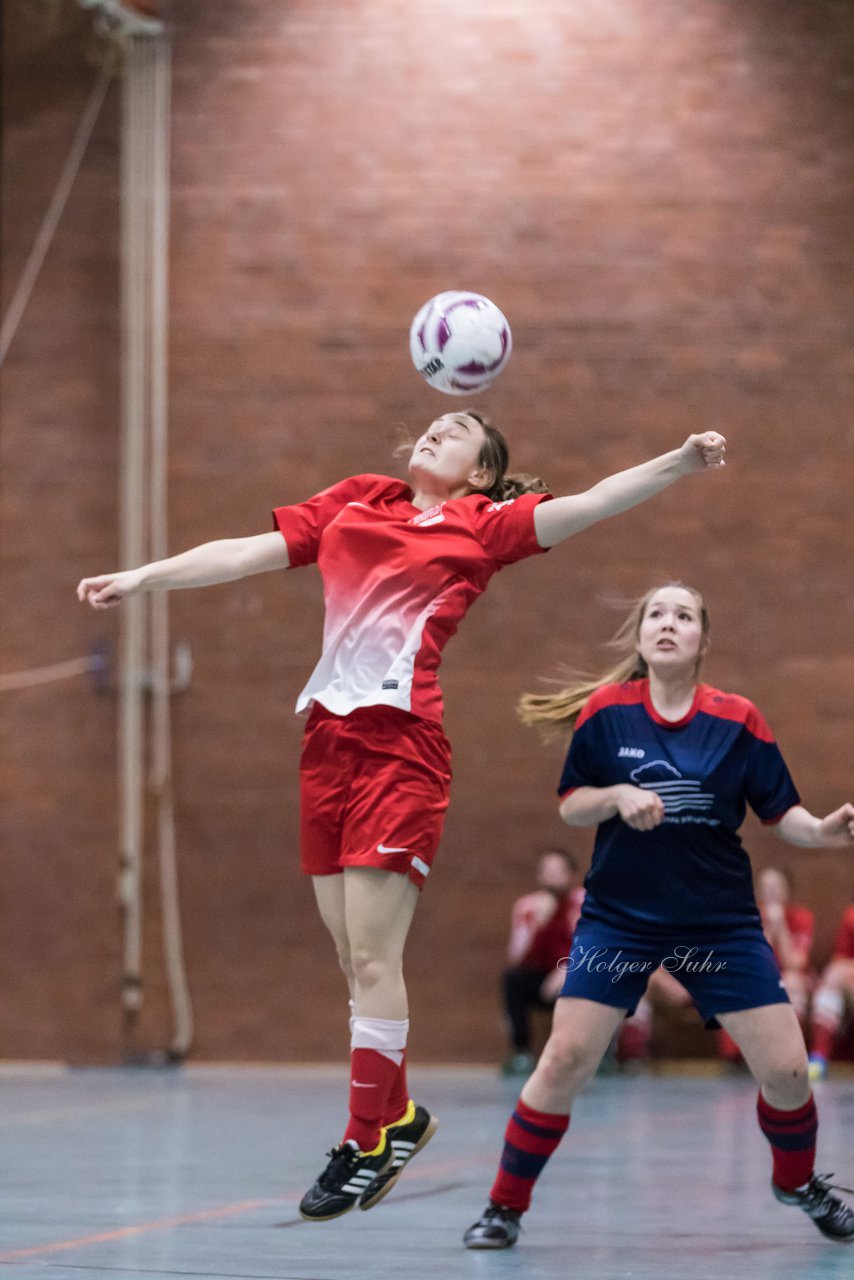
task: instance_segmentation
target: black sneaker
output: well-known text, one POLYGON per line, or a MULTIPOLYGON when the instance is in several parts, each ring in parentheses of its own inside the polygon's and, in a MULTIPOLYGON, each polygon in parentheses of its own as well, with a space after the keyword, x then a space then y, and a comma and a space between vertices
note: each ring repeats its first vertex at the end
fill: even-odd
MULTIPOLYGON (((854 1243, 854 1211, 840 1198, 831 1194, 831 1185, 829 1181, 833 1174, 819 1176, 813 1175, 804 1190, 784 1191, 772 1183, 772 1189, 775 1196, 781 1203, 800 1206, 813 1220, 821 1233, 826 1237, 835 1241, 854 1243)), ((848 1191, 852 1189, 838 1187, 833 1189, 848 1191)))
POLYGON ((363 1154, 353 1140, 348 1140, 327 1153, 330 1158, 329 1164, 301 1201, 299 1210, 302 1218, 313 1221, 325 1221, 342 1215, 353 1208, 360 1196, 377 1176, 386 1170, 394 1158, 391 1144, 383 1128, 381 1145, 375 1153, 363 1154))
POLYGON ((407 1111, 398 1123, 387 1126, 386 1131, 391 1142, 393 1151, 393 1160, 388 1169, 373 1181, 361 1196, 360 1205, 361 1210, 368 1210, 380 1201, 393 1187, 411 1158, 429 1142, 438 1127, 438 1121, 423 1107, 410 1101, 407 1111))
POLYGON ((520 1223, 521 1213, 490 1202, 478 1221, 468 1228, 463 1237, 464 1245, 470 1249, 505 1249, 515 1244, 521 1231, 520 1223))

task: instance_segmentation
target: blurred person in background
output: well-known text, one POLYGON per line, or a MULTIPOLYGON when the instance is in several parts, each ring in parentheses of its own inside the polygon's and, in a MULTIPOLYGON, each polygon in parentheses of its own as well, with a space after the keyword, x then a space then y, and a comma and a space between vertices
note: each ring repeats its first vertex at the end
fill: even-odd
POLYGON ((518 899, 512 910, 510 936, 507 955, 508 966, 503 975, 503 1003, 510 1034, 510 1053, 502 1068, 504 1075, 528 1075, 533 1068, 531 1014, 534 1009, 551 1010, 563 984, 564 974, 557 966, 569 953, 584 894, 576 861, 570 853, 558 848, 549 848, 542 853, 537 864, 536 889, 518 899))
POLYGON ((653 1023, 657 1011, 693 1007, 691 994, 666 967, 660 966, 651 974, 646 991, 639 999, 634 1013, 623 1021, 618 1031, 615 1050, 615 1058, 617 1065, 625 1069, 642 1067, 650 1059, 653 1023))
POLYGON ((847 907, 839 923, 832 960, 818 978, 812 1001, 812 1034, 809 1067, 810 1079, 818 1083, 825 1078, 836 1040, 854 1009, 854 904, 847 907))
MULTIPOLYGON (((784 986, 802 1029, 806 1033, 809 1010, 810 993, 815 982, 815 974, 810 965, 814 936, 814 915, 807 907, 792 902, 793 880, 790 872, 783 868, 770 866, 761 870, 756 878, 756 895, 763 931, 776 957, 784 986)), ((723 1028, 718 1035, 718 1047, 723 1059, 734 1066, 742 1062, 738 1046, 723 1028)))

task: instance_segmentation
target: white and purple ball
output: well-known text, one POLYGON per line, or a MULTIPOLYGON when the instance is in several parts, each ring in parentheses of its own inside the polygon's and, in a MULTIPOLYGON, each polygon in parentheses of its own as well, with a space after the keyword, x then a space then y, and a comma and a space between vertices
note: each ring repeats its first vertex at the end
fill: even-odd
POLYGON ((481 392, 490 386, 506 365, 512 352, 512 338, 509 325, 503 313, 486 296, 464 291, 448 291, 436 295, 419 310, 410 328, 410 350, 415 367, 432 387, 451 395, 466 395, 481 392))

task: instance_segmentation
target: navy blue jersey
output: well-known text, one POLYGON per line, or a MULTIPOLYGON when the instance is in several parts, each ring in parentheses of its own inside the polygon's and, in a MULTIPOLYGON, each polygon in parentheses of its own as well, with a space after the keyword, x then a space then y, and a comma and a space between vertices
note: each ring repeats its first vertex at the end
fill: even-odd
POLYGON ((582 917, 625 925, 646 932, 671 932, 680 928, 711 932, 759 922, 749 860, 737 833, 749 804, 763 822, 774 824, 800 799, 782 756, 763 717, 747 699, 700 684, 687 716, 675 723, 662 718, 651 703, 647 679, 602 686, 589 698, 578 719, 559 786, 561 798, 582 786, 607 787, 623 782, 658 792, 666 808, 663 822, 650 832, 634 831, 617 816, 598 826, 592 864, 585 881, 586 898, 582 917))

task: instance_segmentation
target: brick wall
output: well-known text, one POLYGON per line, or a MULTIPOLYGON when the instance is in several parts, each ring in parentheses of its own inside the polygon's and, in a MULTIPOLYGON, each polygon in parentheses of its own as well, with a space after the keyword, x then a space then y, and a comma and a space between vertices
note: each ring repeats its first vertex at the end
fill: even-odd
MULTIPOLYGON (((171 383, 171 541, 175 550, 215 537, 264 531, 270 506, 298 499, 351 472, 392 469, 398 424, 416 428, 453 404, 421 384, 409 366, 405 332, 416 307, 439 288, 472 287, 495 297, 512 321, 517 352, 499 386, 478 401, 508 431, 516 463, 566 492, 680 442, 691 429, 724 428, 730 440, 728 472, 697 479, 537 560, 500 575, 450 646, 444 668, 448 731, 455 747, 455 792, 442 853, 417 914, 408 955, 416 1057, 483 1060, 502 1052, 496 993, 508 913, 542 842, 562 841, 588 856, 590 837, 561 828, 552 796, 561 756, 514 723, 515 697, 563 661, 589 668, 615 623, 603 597, 638 593, 664 574, 703 588, 714 617, 708 679, 752 696, 773 724, 810 807, 824 813, 849 791, 854 679, 850 449, 854 11, 846 3, 641 0, 433 0, 207 4, 183 0, 175 24, 171 383)), ((188 965, 196 1004, 198 1055, 230 1058, 339 1057, 346 1038, 342 983, 297 869, 296 774, 300 728, 290 708, 318 650, 321 588, 313 569, 173 596, 173 634, 193 642, 194 686, 175 702, 176 794, 188 965)), ((76 579, 116 564, 118 105, 114 87, 3 376, 2 668, 7 671, 73 657, 116 635, 116 619, 75 606, 76 579)), ((115 704, 79 680, 4 695, 2 1000, 0 1054, 105 1059, 120 1052, 115 864, 115 704)), ((8 300, 95 74, 87 19, 69 1, 50 31, 20 1, 7 17, 3 169, 4 295, 8 300)), ((849 855, 791 851, 752 822, 746 840, 758 863, 776 858, 794 869, 802 898, 818 911, 821 958, 854 883, 849 855)), ((136 1044, 163 1045, 168 1030, 153 873, 147 885, 146 972, 150 986, 136 1044)))

